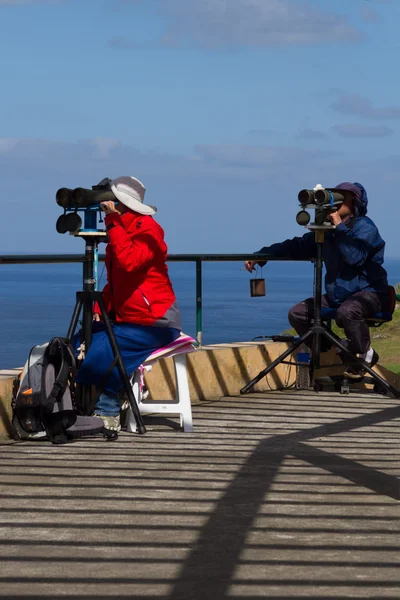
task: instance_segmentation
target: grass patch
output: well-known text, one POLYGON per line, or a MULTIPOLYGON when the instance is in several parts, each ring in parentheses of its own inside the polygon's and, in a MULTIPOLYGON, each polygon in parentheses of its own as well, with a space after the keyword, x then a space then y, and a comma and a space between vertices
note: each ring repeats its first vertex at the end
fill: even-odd
POLYGON ((390 364, 386 364, 385 362, 384 367, 391 371, 397 375, 400 375, 400 364, 394 364, 396 365, 390 364))

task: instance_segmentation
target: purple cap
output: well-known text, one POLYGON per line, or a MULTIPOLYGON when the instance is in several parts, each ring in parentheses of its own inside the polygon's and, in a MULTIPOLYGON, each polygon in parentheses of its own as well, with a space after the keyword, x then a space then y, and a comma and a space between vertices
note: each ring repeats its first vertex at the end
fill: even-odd
POLYGON ((362 192, 360 188, 356 185, 350 182, 344 182, 337 185, 336 185, 334 189, 339 189, 348 191, 352 192, 357 200, 361 200, 362 194, 362 192))

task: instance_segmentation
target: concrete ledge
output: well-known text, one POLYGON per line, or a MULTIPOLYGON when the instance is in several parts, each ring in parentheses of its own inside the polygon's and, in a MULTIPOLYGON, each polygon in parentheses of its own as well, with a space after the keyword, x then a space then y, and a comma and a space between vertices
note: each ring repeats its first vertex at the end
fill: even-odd
POLYGON ((11 434, 11 403, 13 383, 14 381, 19 375, 22 369, 9 369, 0 371, 0 438, 9 438, 11 434))
MULTIPOLYGON (((205 346, 194 353, 187 355, 187 364, 192 404, 207 400, 216 400, 224 396, 234 396, 239 394, 240 389, 283 352, 289 345, 285 343, 263 342, 242 342, 236 343, 205 346)), ((146 384, 149 390, 151 399, 173 400, 176 394, 173 360, 169 358, 160 360, 145 377, 146 384)), ((264 392, 272 390, 288 388, 295 384, 296 372, 296 367, 292 365, 281 364, 270 374, 253 387, 253 392, 264 392)), ((400 377, 380 365, 376 365, 374 370, 397 389, 400 389, 400 377)), ((344 369, 342 365, 335 367, 322 367, 316 371, 316 377, 342 374, 344 369)), ((339 360, 334 350, 321 355, 321 365, 328 365, 337 364, 339 360)), ((372 385, 360 383, 352 386, 362 389, 370 389, 372 385)))
MULTIPOLYGON (((289 346, 285 343, 261 342, 242 342, 236 343, 205 346, 193 353, 187 355, 187 365, 191 398, 193 403, 209 400, 216 400, 223 396, 237 395, 242 387, 283 352, 289 346)), ((146 384, 149 390, 151 399, 173 400, 176 394, 173 366, 173 358, 159 360, 145 377, 146 384)), ((268 377, 263 379, 254 387, 254 391, 266 391, 291 386, 295 381, 295 367, 288 365, 279 365, 268 377)))

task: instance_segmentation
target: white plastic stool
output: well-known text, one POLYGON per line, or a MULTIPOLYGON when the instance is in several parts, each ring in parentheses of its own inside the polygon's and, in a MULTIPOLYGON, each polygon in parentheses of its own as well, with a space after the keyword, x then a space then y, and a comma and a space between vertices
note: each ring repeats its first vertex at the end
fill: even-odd
MULTIPOLYGON (((188 381, 186 363, 186 354, 192 352, 196 349, 197 342, 189 336, 182 333, 174 342, 152 353, 140 367, 136 370, 131 378, 133 393, 137 402, 139 410, 141 414, 159 413, 173 415, 180 414, 180 425, 184 432, 193 432, 192 414, 188 381), (174 402, 164 402, 160 401, 148 402, 144 402, 143 393, 143 372, 151 370, 152 366, 161 358, 168 358, 173 357, 176 385, 176 397, 174 402)), ((127 432, 136 432, 137 428, 136 421, 130 406, 129 406, 126 417, 127 432)))

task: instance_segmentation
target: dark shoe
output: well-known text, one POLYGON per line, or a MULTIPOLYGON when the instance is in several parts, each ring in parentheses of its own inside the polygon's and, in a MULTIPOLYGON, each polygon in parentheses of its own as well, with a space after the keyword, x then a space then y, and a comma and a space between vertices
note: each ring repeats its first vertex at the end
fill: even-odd
MULTIPOLYGON (((366 370, 356 364, 352 364, 354 365, 349 365, 346 369, 343 374, 344 377, 357 381, 361 381, 365 376, 366 370)), ((367 362, 363 361, 368 367, 372 368, 379 360, 379 356, 374 349, 373 354, 371 362, 367 362)))

